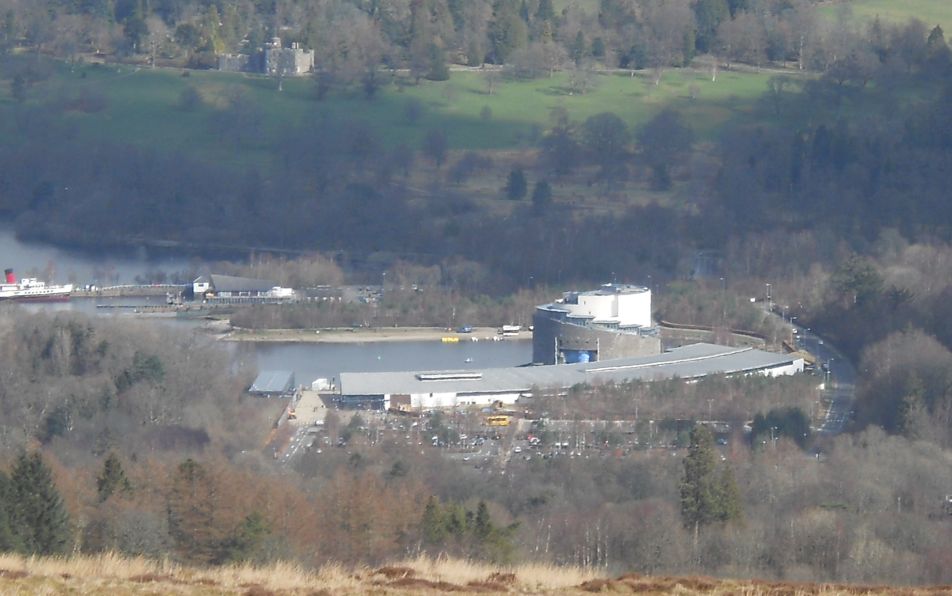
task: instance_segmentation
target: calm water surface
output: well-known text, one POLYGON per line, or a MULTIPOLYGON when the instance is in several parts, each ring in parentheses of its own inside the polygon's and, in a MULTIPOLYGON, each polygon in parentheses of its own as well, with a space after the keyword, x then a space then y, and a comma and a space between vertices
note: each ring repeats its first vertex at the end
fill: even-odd
POLYGON ((180 257, 156 257, 144 249, 132 250, 117 255, 95 254, 59 248, 44 244, 25 243, 18 240, 10 226, 0 224, 0 269, 13 268, 19 277, 45 277, 51 272, 51 279, 56 283, 108 285, 135 283, 135 277, 151 272, 160 271, 168 273, 193 270, 201 263, 200 259, 191 259, 180 257))
MULTIPOLYGON (((531 361, 531 341, 506 341, 497 342, 485 341, 447 344, 437 341, 420 342, 336 344, 280 343, 221 343, 233 354, 236 365, 244 365, 261 370, 277 369, 294 371, 298 384, 310 383, 315 378, 337 378, 340 372, 365 372, 470 369, 517 366, 531 361)), ((52 268, 55 283, 133 283, 136 276, 159 270, 169 272, 186 270, 195 263, 184 259, 151 259, 146 252, 116 257, 94 256, 44 245, 26 244, 17 240, 9 227, 0 227, 0 269, 11 267, 22 277, 35 275, 43 277, 52 268)), ((102 298, 74 299, 66 303, 20 304, 26 311, 72 311, 100 317, 131 317, 133 309, 96 307, 101 304, 134 306, 165 303, 165 297, 103 299, 102 298)), ((200 325, 200 321, 162 317, 146 318, 139 319, 192 332, 200 325)))

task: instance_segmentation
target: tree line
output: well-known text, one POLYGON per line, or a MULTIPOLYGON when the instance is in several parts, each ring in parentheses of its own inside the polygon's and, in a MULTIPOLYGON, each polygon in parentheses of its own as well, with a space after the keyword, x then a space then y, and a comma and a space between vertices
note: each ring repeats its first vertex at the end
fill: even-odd
POLYGON ((804 581, 839 581, 892 583, 941 583, 949 581, 947 533, 950 513, 946 502, 948 453, 928 444, 872 431, 839 438, 824 446, 821 460, 806 455, 788 438, 751 448, 732 443, 726 462, 705 426, 692 429, 686 454, 675 458, 665 451, 624 457, 514 459, 503 475, 486 473, 397 442, 374 445, 358 431, 348 448, 308 454, 297 466, 302 478, 210 456, 161 461, 151 457, 134 460, 110 454, 95 463, 66 468, 50 454, 19 455, 9 477, 4 476, 2 549, 39 554, 112 551, 206 565, 293 560, 310 566, 330 562, 377 564, 423 553, 449 553, 503 564, 520 561, 574 564, 645 573, 710 573, 804 581), (31 490, 29 499, 14 500, 18 490, 31 490), (30 517, 33 506, 45 514, 30 517))
POLYGON ((223 2, 116 0, 44 0, 40 2, 15 2, 7 5, 0 30, 0 49, 20 46, 70 59, 85 55, 105 55, 204 68, 215 67, 219 53, 255 52, 279 35, 287 46, 293 42, 314 50, 319 84, 324 87, 355 86, 371 97, 380 83, 379 68, 407 68, 418 78, 446 79, 446 63, 480 66, 485 63, 511 65, 518 73, 539 76, 561 68, 580 69, 595 63, 626 69, 654 68, 659 78, 663 69, 688 64, 696 54, 715 54, 722 60, 760 65, 769 62, 795 62, 802 68, 829 68, 843 60, 851 29, 845 17, 831 23, 819 16, 813 0, 681 0, 659 3, 642 0, 601 0, 595 8, 570 3, 558 11, 551 0, 390 0, 370 2, 359 0, 296 0, 223 2))

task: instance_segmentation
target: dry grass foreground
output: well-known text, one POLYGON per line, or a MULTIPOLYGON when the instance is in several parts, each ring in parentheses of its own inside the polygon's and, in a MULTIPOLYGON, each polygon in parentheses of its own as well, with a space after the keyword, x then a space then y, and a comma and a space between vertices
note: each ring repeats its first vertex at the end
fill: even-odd
POLYGON ((601 593, 624 594, 735 594, 751 596, 845 595, 849 594, 927 596, 952 593, 952 586, 908 588, 819 584, 798 584, 749 580, 725 580, 709 578, 648 577, 631 574, 615 578, 604 577, 595 570, 539 564, 527 564, 505 569, 461 560, 418 558, 383 567, 348 569, 339 565, 329 565, 312 572, 294 564, 280 563, 265 567, 233 566, 214 568, 192 568, 168 562, 123 557, 112 554, 58 558, 25 557, 11 554, 0 554, 0 594, 109 594, 113 596, 128 594, 240 594, 250 596, 277 594, 327 595, 372 593, 387 595, 461 593, 501 594, 578 594, 601 593))

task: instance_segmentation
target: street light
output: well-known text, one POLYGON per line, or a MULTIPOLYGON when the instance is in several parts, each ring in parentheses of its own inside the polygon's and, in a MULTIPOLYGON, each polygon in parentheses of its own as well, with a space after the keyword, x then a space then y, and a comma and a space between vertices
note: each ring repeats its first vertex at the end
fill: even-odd
POLYGON ((722 320, 726 320, 726 282, 724 277, 720 277, 721 287, 722 293, 721 291, 722 313, 722 320))
POLYGON ((770 290, 771 284, 769 283, 765 283, 766 289, 766 300, 767 310, 769 313, 772 309, 771 308, 771 299, 770 290))

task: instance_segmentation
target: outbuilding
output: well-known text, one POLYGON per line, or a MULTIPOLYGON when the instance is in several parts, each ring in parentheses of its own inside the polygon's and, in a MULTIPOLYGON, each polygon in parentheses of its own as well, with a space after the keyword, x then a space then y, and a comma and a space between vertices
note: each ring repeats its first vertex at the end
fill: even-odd
POLYGON ((274 281, 261 279, 215 274, 200 276, 193 281, 193 293, 196 300, 252 301, 286 300, 295 297, 292 289, 278 286, 274 281))
POLYGON ((295 387, 295 379, 293 371, 273 370, 267 370, 259 373, 255 380, 250 387, 248 391, 254 395, 264 397, 281 397, 293 394, 295 387))

